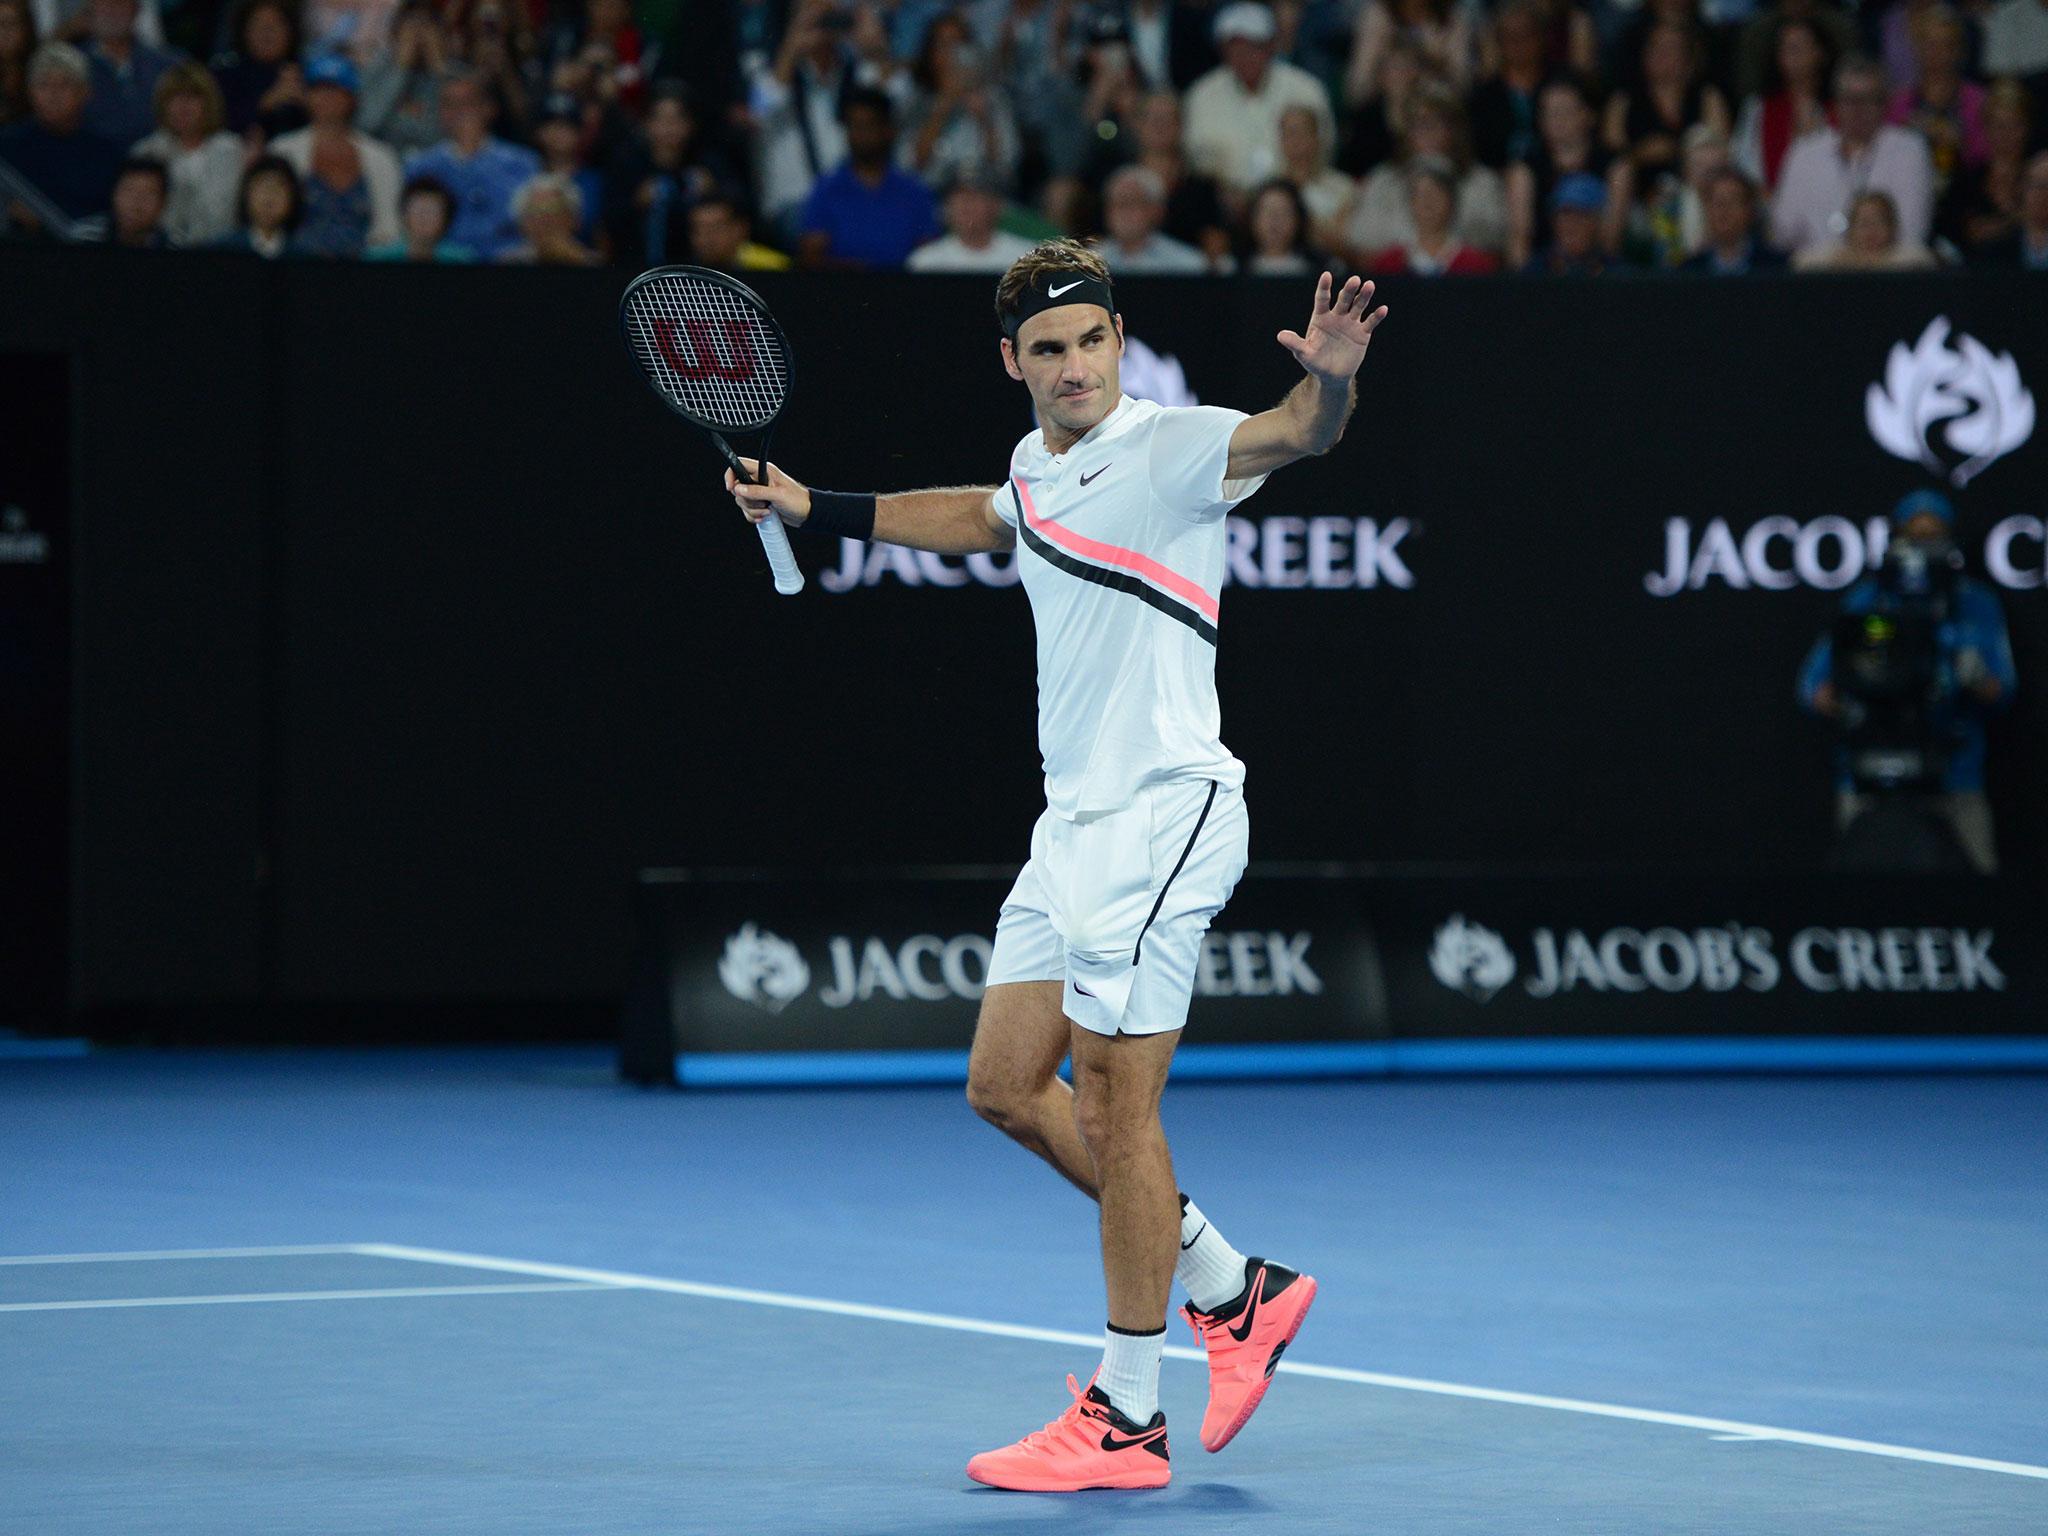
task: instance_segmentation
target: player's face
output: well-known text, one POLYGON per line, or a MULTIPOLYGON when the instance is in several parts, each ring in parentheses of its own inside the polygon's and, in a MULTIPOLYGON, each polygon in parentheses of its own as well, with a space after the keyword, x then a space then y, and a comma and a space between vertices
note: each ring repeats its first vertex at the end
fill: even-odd
POLYGON ((1099 306, 1070 304, 1036 314, 1023 325, 1014 344, 1004 341, 1004 361, 1010 376, 1027 384, 1042 423, 1075 435, 1083 434, 1106 416, 1119 400, 1119 372, 1123 341, 1120 322, 1099 306))

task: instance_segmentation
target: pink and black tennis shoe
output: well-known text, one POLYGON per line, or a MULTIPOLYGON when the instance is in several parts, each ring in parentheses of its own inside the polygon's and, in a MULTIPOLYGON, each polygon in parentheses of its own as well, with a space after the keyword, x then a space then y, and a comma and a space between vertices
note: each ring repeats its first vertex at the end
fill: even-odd
POLYGON ((1213 1313, 1202 1313, 1190 1302, 1182 1310, 1205 1350, 1210 1372, 1210 1396, 1200 1432, 1201 1445, 1210 1452, 1220 1451, 1244 1426, 1265 1396, 1284 1351, 1295 1338, 1317 1293, 1317 1281, 1285 1267, 1254 1257, 1246 1259, 1246 1289, 1237 1299, 1213 1313))

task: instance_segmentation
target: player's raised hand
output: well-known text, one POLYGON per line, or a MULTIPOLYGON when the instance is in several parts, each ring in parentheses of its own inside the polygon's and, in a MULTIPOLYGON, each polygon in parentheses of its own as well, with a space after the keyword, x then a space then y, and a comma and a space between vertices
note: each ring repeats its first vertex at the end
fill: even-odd
POLYGON ((1326 270, 1318 280, 1311 318, 1304 334, 1285 329, 1276 337, 1306 371, 1327 382, 1336 383, 1352 379, 1361 365, 1375 330, 1388 314, 1387 306, 1371 307, 1375 284, 1353 275, 1333 294, 1333 276, 1326 270))
MULTIPOLYGON (((724 476, 725 487, 750 522, 761 523, 773 512, 785 523, 795 527, 805 521, 810 511, 810 490, 771 463, 767 463, 767 484, 741 483, 729 467, 724 476)), ((740 458, 750 475, 761 474, 761 461, 740 458)))

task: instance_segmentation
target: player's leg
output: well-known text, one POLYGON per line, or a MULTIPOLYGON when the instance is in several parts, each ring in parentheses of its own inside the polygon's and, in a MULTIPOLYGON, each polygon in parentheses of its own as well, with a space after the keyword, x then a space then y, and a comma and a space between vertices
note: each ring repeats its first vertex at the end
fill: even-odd
MULTIPOLYGON (((1180 1234, 1180 1199, 1158 1106, 1179 1032, 1107 1037, 1077 1026, 1072 1031, 1075 1118, 1098 1175, 1102 1250, 1111 1328, 1121 1335, 1162 1334, 1180 1234)), ((1110 1395, 1126 1413, 1143 1422, 1157 1403, 1119 1401, 1114 1387, 1110 1395)), ((1156 1351, 1150 1393, 1156 1397, 1156 1351)))
POLYGON ((1076 1125, 1073 1091, 1057 1072, 1069 1049, 1069 1024, 1061 1009, 1062 982, 1054 980, 1003 983, 986 988, 970 1056, 967 1095, 974 1112, 1040 1157, 1092 1199, 1097 1195, 1095 1166, 1076 1125))
POLYGON ((1072 1030, 1075 1087, 1068 1112, 1086 1146, 1100 1185, 1102 1245, 1111 1306, 1104 1365, 1085 1388, 1068 1377, 1074 1404, 1041 1431, 969 1461, 968 1476, 991 1486, 1032 1491, 1159 1487, 1170 1477, 1165 1421, 1157 1406, 1157 1377, 1179 1228, 1179 1199, 1157 1109, 1176 1034, 1108 1039, 1075 1025, 1072 1030))
MULTIPOLYGON (((1219 1450, 1240 1431, 1266 1395, 1281 1356, 1299 1330, 1317 1291, 1313 1277, 1237 1251, 1195 1205, 1187 1202, 1181 1212, 1176 1274, 1190 1297, 1184 1315, 1205 1348, 1210 1372, 1210 1397, 1200 1436, 1206 1450, 1219 1450)), ((1248 818, 1241 793, 1227 789, 1216 796, 1198 832, 1184 833, 1168 852, 1187 851, 1146 935, 1122 1027, 1128 1031, 1179 1030, 1186 1022, 1205 937, 1244 869, 1248 848, 1248 818)))

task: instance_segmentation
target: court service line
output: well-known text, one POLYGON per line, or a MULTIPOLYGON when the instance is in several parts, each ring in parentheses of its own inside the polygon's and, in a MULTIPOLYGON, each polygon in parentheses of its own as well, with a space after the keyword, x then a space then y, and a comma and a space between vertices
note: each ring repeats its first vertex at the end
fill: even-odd
POLYGON ((562 1281, 545 1283, 385 1288, 365 1289, 43 1301, 0 1304, 0 1313, 173 1307, 210 1305, 465 1296, 578 1291, 612 1291, 631 1288, 603 1283, 562 1281))
MULTIPOLYGON (((1948 1467, 2048 1480, 2047 1467, 1687 1414, 1313 1364, 1286 1359, 1278 1367, 1283 1372, 1368 1386, 1697 1430, 1739 1441, 1771 1441, 1948 1467)), ((810 1312, 1099 1349, 1102 1336, 904 1309, 582 1267, 391 1244, 355 1244, 353 1253, 433 1264, 492 1270, 810 1312)), ((1175 1359, 1204 1360, 1201 1350, 1169 1345, 1164 1352, 1175 1359)))
POLYGON ((232 1259, 357 1254, 359 1245, 328 1244, 182 1250, 128 1251, 88 1253, 0 1256, 0 1266, 16 1266, 217 1259, 232 1259))

